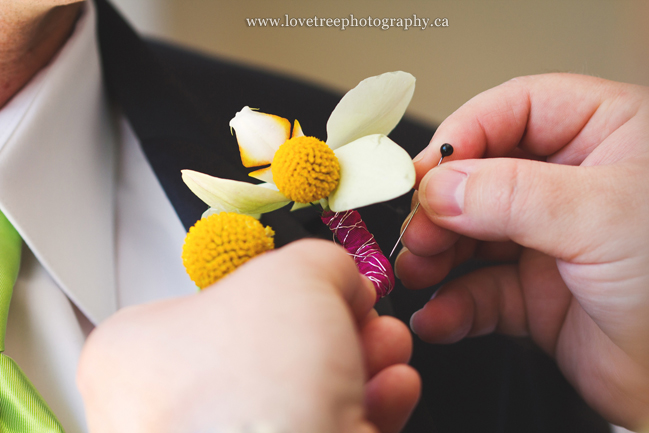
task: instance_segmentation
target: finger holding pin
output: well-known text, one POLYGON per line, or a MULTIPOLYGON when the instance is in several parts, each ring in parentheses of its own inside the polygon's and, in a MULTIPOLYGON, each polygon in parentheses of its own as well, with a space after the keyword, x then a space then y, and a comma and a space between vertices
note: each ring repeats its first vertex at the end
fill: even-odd
MULTIPOLYGON (((418 200, 417 203, 410 215, 406 223, 401 231, 396 243, 390 253, 389 258, 391 258, 409 226, 414 216, 418 210, 420 205, 418 200)), ((441 164, 445 157, 451 156, 454 150, 452 145, 448 143, 444 143, 440 148, 441 157, 437 165, 438 166, 441 164)))

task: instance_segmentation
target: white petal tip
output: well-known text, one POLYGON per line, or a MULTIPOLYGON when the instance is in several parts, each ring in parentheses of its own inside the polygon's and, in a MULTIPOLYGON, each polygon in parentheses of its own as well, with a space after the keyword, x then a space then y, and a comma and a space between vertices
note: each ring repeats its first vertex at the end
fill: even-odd
POLYGON ((256 167, 261 165, 270 164, 273 158, 275 151, 290 137, 291 125, 288 120, 278 116, 257 111, 253 111, 250 107, 246 106, 231 119, 229 123, 230 127, 235 130, 243 165, 247 167, 256 167))
POLYGON ((415 170, 411 159, 407 152, 387 137, 379 134, 361 138, 335 151, 336 155, 341 166, 341 177, 339 185, 329 197, 329 206, 332 211, 343 211, 390 200, 406 193, 411 190, 415 182, 415 170))

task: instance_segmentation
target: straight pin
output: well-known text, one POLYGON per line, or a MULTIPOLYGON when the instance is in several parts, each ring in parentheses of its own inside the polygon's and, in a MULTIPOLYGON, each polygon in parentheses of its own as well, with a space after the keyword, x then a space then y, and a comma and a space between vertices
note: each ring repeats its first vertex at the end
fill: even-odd
MULTIPOLYGON (((391 258, 400 242, 414 216, 418 210, 420 205, 419 200, 411 213, 402 231, 401 231, 397 241, 394 246, 388 258, 391 258)), ((438 166, 441 164, 444 158, 452 155, 454 149, 451 144, 445 142, 440 148, 441 157, 437 165, 438 166)))

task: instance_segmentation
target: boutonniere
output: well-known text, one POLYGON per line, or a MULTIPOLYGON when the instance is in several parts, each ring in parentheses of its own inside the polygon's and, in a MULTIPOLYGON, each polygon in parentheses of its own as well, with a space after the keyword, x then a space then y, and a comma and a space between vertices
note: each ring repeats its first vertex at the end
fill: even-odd
POLYGON ((384 296, 395 286, 392 268, 366 227, 355 208, 390 200, 411 191, 415 181, 414 165, 408 153, 387 136, 402 118, 414 92, 415 78, 406 72, 393 72, 365 79, 343 97, 327 120, 327 141, 305 135, 298 121, 291 122, 281 117, 244 107, 230 122, 238 143, 242 162, 245 167, 263 167, 249 174, 263 183, 255 184, 225 179, 185 169, 181 175, 189 188, 210 207, 188 234, 183 251, 183 261, 193 281, 201 288, 205 288, 249 259, 273 248, 272 229, 261 225, 257 219, 261 214, 275 210, 294 202, 292 210, 314 205, 323 207, 322 218, 356 262, 360 272, 369 277, 376 287, 378 297, 384 296))

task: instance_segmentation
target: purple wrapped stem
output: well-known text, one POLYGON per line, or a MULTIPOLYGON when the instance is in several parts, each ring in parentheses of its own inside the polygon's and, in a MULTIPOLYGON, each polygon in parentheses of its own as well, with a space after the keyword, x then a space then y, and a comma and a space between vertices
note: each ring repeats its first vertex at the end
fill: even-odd
POLYGON ((371 280, 376 290, 377 300, 389 294, 395 285, 394 273, 388 260, 382 252, 373 236, 368 230, 359 213, 354 210, 342 212, 325 211, 322 216, 322 220, 329 228, 342 245, 353 258, 360 272, 371 280))

